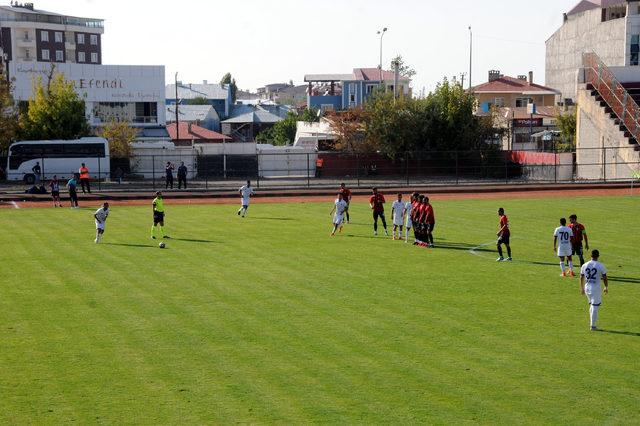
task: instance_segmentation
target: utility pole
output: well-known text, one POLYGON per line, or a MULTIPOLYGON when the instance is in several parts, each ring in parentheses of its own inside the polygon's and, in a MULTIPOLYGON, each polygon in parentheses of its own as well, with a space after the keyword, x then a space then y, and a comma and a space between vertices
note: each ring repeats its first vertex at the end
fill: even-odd
POLYGON ((383 37, 387 30, 387 27, 384 27, 384 28, 376 33, 380 35, 380 59, 379 63, 380 75, 380 84, 384 86, 383 75, 383 70, 382 66, 383 58, 383 52, 382 47, 383 37))
POLYGON ((467 74, 466 72, 462 72, 460 75, 461 81, 461 87, 464 88, 464 84, 466 75, 467 74))
POLYGON ((470 26, 468 27, 469 31, 470 40, 469 53, 469 89, 473 88, 472 87, 472 62, 473 42, 473 38, 472 27, 470 26))
POLYGON ((179 141, 179 121, 178 102, 178 81, 177 76, 178 78, 178 72, 176 72, 175 75, 175 109, 176 129, 176 140, 179 141))

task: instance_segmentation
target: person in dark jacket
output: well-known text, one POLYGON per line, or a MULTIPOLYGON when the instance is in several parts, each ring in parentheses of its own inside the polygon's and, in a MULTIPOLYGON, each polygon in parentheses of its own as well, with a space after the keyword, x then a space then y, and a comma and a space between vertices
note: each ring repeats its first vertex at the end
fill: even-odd
POLYGON ((178 168, 177 172, 178 182, 178 189, 181 189, 181 185, 184 184, 184 188, 187 189, 187 168, 184 164, 184 162, 181 162, 181 164, 178 168))

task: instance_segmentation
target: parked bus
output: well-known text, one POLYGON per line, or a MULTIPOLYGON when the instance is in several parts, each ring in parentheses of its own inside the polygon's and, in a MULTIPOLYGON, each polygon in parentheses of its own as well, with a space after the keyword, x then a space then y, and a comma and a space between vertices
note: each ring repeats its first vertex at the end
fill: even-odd
POLYGON ((108 143, 106 139, 98 137, 84 137, 76 140, 28 141, 16 142, 9 147, 6 172, 7 180, 18 181, 23 181, 28 184, 36 183, 36 176, 33 171, 34 166, 39 162, 41 173, 40 178, 44 180, 50 179, 53 175, 57 175, 59 179, 67 179, 77 173, 81 164, 85 163, 90 172, 92 179, 109 177, 110 163, 108 143))

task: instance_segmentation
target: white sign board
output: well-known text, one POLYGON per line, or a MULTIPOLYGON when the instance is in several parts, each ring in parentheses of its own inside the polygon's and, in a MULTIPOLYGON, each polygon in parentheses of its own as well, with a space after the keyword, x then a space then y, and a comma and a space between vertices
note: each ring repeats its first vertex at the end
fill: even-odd
MULTIPOLYGON (((55 63, 55 71, 63 74, 67 80, 72 81, 78 94, 87 102, 154 102, 165 103, 165 75, 164 66, 95 65, 71 63, 55 63)), ((27 101, 32 95, 33 80, 41 77, 45 85, 52 64, 37 62, 12 62, 10 64, 10 77, 15 79, 14 96, 16 100, 27 101)))

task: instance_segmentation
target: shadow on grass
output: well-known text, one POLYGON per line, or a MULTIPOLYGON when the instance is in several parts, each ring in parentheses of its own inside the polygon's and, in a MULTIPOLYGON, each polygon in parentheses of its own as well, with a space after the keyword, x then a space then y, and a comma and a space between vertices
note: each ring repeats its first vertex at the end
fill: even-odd
POLYGON ((103 242, 105 243, 101 243, 101 245, 122 246, 126 247, 147 248, 156 248, 156 246, 154 245, 142 244, 122 243, 117 243, 103 242))
POLYGON ((640 278, 628 277, 608 276, 609 281, 619 282, 624 283, 629 283, 640 284, 640 278))
POLYGON ((597 332, 600 332, 614 334, 631 336, 640 337, 640 333, 625 331, 610 330, 604 329, 597 329, 597 332))
POLYGON ((247 218, 258 220, 266 220, 285 221, 292 221, 297 220, 292 218, 276 217, 249 217, 247 218))
POLYGON ((179 238, 170 237, 172 238, 167 238, 166 241, 180 241, 184 242, 203 243, 218 243, 220 242, 210 240, 200 239, 179 238))

